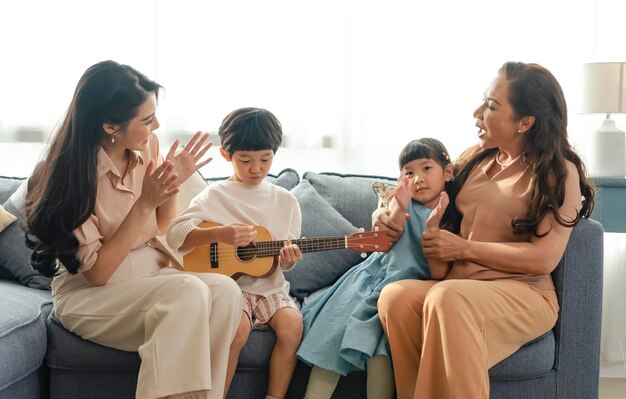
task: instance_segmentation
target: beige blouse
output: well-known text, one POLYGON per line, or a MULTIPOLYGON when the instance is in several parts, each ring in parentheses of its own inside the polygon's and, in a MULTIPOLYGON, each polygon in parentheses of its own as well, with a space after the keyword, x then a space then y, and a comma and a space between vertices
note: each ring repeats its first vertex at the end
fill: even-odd
MULTIPOLYGON (((52 285, 54 294, 59 294, 90 286, 89 282, 82 276, 82 272, 89 270, 96 262, 102 242, 107 240, 114 234, 129 212, 141 193, 143 180, 148 165, 151 159, 155 159, 158 166, 162 161, 159 151, 158 139, 152 134, 148 148, 144 151, 129 151, 130 161, 125 175, 116 168, 104 149, 99 149, 97 170, 98 174, 97 193, 94 212, 82 225, 73 231, 79 242, 79 247, 76 257, 80 262, 79 273, 73 275, 68 273, 64 266, 60 264, 59 273, 54 279, 52 285)), ((169 266, 169 259, 162 254, 153 254, 148 251, 140 250, 148 246, 157 247, 155 236, 159 234, 156 216, 156 212, 153 212, 133 246, 133 249, 118 268, 121 273, 129 264, 149 261, 153 263, 157 260, 158 264, 155 268, 169 266), (145 260, 133 259, 139 256, 145 260)))
MULTIPOLYGON (((531 167, 521 159, 499 172, 490 179, 486 173, 495 161, 494 156, 484 160, 472 171, 457 197, 456 205, 462 216, 460 236, 468 240, 486 242, 529 242, 532 234, 514 235, 511 224, 512 219, 524 217, 532 194, 532 182, 531 167)), ((446 279, 467 279, 486 280, 509 279, 521 281, 540 289, 554 289, 554 284, 550 275, 535 275, 505 272, 493 269, 485 265, 470 261, 460 260, 454 262, 451 270, 446 279)))

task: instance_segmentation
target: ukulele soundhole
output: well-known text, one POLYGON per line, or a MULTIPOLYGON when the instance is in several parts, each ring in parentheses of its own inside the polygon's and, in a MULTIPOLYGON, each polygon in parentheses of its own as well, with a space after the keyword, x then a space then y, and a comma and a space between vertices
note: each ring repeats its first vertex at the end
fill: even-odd
POLYGON ((251 243, 246 246, 241 247, 237 247, 237 256, 241 262, 249 262, 255 259, 256 258, 257 250, 255 243, 251 243))

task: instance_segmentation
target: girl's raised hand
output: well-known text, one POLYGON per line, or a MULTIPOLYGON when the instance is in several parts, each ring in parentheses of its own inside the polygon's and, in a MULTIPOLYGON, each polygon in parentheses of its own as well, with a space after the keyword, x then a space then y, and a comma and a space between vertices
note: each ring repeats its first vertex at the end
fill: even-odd
POLYGON ((429 216, 426 222, 426 231, 435 231, 439 230, 440 221, 449 203, 449 197, 444 190, 440 195, 439 201, 436 207, 432 211, 429 216))
POLYGON ((159 206, 179 191, 176 184, 178 177, 174 170, 174 166, 170 161, 166 160, 157 168, 155 168, 155 163, 152 159, 148 165, 146 173, 143 180, 141 194, 137 202, 144 205, 149 208, 153 209, 159 206))
POLYGON ((411 193, 409 187, 409 180, 408 176, 404 176, 399 182, 398 186, 394 193, 394 197, 399 205, 403 211, 406 211, 409 207, 410 202, 411 198, 411 193))
POLYGON ((202 162, 201 160, 212 144, 210 141, 203 146, 204 142, 208 139, 209 133, 196 132, 191 139, 177 155, 176 153, 179 143, 178 139, 173 143, 166 157, 174 166, 174 171, 178 176, 177 185, 181 184, 185 181, 195 172, 210 162, 213 159, 210 157, 202 162))

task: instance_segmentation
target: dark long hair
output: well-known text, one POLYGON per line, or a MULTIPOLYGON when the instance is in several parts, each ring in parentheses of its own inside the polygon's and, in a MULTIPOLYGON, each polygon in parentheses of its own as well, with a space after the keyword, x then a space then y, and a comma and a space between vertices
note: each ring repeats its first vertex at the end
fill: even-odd
MULTIPOLYGON (((539 237, 537 230, 538 224, 547 212, 552 212, 557 222, 563 226, 572 227, 576 225, 580 217, 589 217, 594 207, 594 189, 581 159, 569 143, 567 131, 567 108, 565 98, 560 85, 554 76, 545 68, 536 64, 527 64, 519 62, 507 62, 498 71, 509 83, 509 100, 516 117, 535 116, 535 122, 526 134, 524 152, 533 170, 533 189, 530 203, 525 215, 510 221, 515 234, 532 233, 539 237), (578 170, 581 193, 584 198, 581 209, 574 220, 564 219, 558 210, 563 205, 565 194, 565 183, 567 175, 566 161, 572 162, 578 170)), ((498 149, 482 149, 477 146, 468 150, 460 157, 452 190, 452 202, 472 171, 482 160, 493 155, 498 149)), ((460 218, 451 211, 444 216, 444 226, 458 232, 460 218)))
POLYGON ((37 165, 30 179, 26 202, 26 221, 27 245, 34 250, 31 257, 31 265, 45 276, 53 276, 57 269, 56 259, 60 260, 70 273, 76 273, 80 265, 76 257, 79 244, 72 231, 84 223, 94 211, 97 189, 97 162, 100 145, 105 135, 103 123, 120 125, 122 133, 151 93, 157 94, 161 86, 129 66, 110 61, 103 61, 88 68, 79 81, 66 114, 52 141, 45 160, 37 165))

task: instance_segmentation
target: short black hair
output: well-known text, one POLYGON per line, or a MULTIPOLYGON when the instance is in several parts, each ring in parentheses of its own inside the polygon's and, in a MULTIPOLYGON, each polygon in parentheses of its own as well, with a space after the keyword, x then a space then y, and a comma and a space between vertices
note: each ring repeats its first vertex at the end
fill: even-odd
POLYGON ((272 149, 275 154, 282 141, 282 127, 279 121, 272 113, 265 109, 259 108, 248 107, 238 109, 233 111, 225 117, 218 131, 222 147, 230 157, 236 151, 255 151, 272 149))
POLYGON ((439 140, 432 138, 421 138, 416 140, 413 140, 406 145, 401 152, 398 160, 400 169, 401 169, 408 163, 416 159, 429 158, 434 160, 441 164, 442 168, 451 163, 450 157, 448 152, 444 145, 439 140))

